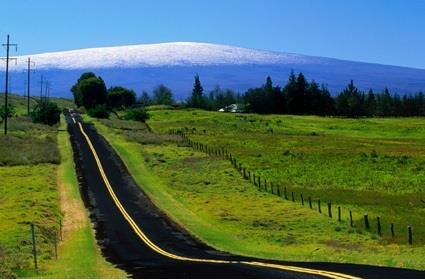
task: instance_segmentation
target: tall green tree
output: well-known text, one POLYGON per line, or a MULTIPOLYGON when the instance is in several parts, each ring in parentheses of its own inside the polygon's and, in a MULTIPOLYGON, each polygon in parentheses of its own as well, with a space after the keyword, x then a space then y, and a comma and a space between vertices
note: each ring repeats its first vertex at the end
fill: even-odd
POLYGON ((297 79, 293 70, 291 70, 288 80, 283 90, 286 98, 287 110, 289 114, 297 114, 299 111, 299 96, 297 85, 297 79))
POLYGON ((205 102, 203 94, 203 88, 198 74, 196 74, 194 78, 194 83, 191 96, 188 103, 190 107, 197 108, 205 108, 205 102))
POLYGON ((109 108, 118 109, 123 109, 128 108, 134 105, 136 101, 136 95, 134 91, 120 86, 115 86, 117 87, 113 87, 109 88, 108 93, 108 104, 109 108))
POLYGON ((152 99, 148 92, 144 90, 143 90, 142 94, 139 100, 140 103, 144 106, 148 106, 152 104, 152 99))
POLYGON ((171 105, 174 103, 172 91, 164 85, 162 83, 153 90, 153 103, 159 105, 171 105))
POLYGON ((336 101, 337 110, 339 114, 343 116, 354 117, 365 116, 364 95, 358 89, 354 84, 352 79, 345 89, 337 96, 336 101))
POLYGON ((107 92, 105 84, 103 80, 100 76, 98 78, 93 72, 88 72, 82 74, 75 85, 72 86, 71 91, 73 92, 75 104, 79 107, 82 106, 86 108, 86 109, 90 109, 98 105, 103 105, 107 103, 107 92))

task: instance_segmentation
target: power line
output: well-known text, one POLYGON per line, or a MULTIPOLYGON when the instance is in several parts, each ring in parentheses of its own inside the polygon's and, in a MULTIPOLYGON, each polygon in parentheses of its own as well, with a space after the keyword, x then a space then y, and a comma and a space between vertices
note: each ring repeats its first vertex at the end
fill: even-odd
POLYGON ((8 129, 8 116, 9 112, 8 107, 8 94, 9 70, 9 60, 15 60, 16 62, 16 58, 10 58, 9 55, 9 50, 10 46, 15 46, 15 50, 17 51, 17 44, 10 44, 9 37, 11 36, 7 35, 7 43, 1 45, 6 46, 6 59, 5 57, 6 63, 6 69, 5 88, 5 107, 4 126, 4 133, 6 136, 8 129))

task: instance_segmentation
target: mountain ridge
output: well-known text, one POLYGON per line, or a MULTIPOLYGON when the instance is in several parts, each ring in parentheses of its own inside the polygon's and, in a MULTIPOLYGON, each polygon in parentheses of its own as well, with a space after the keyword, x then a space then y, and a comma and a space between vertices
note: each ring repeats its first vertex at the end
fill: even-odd
POLYGON ((267 76, 271 76, 278 85, 284 85, 292 68, 296 72, 303 72, 309 80, 313 79, 320 83, 326 84, 333 93, 340 91, 352 78, 361 90, 366 90, 370 88, 381 92, 386 86, 393 92, 404 94, 417 92, 425 89, 425 69, 365 62, 359 62, 340 59, 273 51, 269 51, 224 45, 194 42, 169 42, 156 44, 141 44, 121 46, 89 48, 56 52, 50 52, 31 55, 18 56, 18 65, 11 65, 11 70, 15 72, 13 83, 16 91, 24 91, 23 84, 25 78, 18 74, 26 68, 26 60, 29 56, 35 63, 36 76, 42 75, 52 83, 52 92, 58 96, 70 96, 70 88, 82 72, 93 71, 102 76, 106 82, 108 86, 119 85, 130 87, 140 93, 142 89, 151 90, 155 86, 162 83, 170 87, 180 99, 186 98, 190 91, 193 81, 193 76, 198 72, 206 90, 210 90, 216 85, 242 92, 248 88, 261 85, 267 76))

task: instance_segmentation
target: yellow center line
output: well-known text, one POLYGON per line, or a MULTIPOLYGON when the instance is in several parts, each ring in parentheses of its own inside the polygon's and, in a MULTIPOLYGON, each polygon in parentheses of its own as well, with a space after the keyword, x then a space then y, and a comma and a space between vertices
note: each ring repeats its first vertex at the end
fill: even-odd
POLYGON ((79 121, 78 123, 80 130, 87 142, 96 162, 102 178, 107 188, 107 189, 115 204, 123 216, 141 240, 154 251, 171 259, 194 262, 230 264, 241 264, 269 268, 302 273, 313 274, 335 279, 353 279, 358 278, 353 276, 345 274, 321 270, 305 268, 300 267, 254 261, 235 261, 223 260, 207 259, 186 257, 173 254, 164 250, 155 244, 149 239, 132 218, 123 206, 117 197, 107 177, 96 151, 90 139, 84 130, 82 125, 79 121))

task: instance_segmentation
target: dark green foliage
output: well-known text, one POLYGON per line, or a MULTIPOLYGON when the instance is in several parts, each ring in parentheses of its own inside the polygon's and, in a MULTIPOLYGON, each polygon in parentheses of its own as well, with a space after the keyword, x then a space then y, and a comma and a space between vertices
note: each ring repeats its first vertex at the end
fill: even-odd
POLYGON ((218 86, 216 86, 208 95, 203 97, 205 106, 204 109, 216 111, 220 109, 225 108, 230 105, 235 104, 242 103, 243 101, 241 97, 230 89, 223 90, 218 86))
POLYGON ((117 87, 111 87, 108 91, 108 104, 109 108, 116 109, 121 109, 128 108, 134 105, 136 101, 136 95, 134 91, 120 86, 115 86, 117 87))
POLYGON ((94 107, 87 110, 88 115, 92 117, 99 118, 109 118, 109 112, 106 105, 104 104, 100 105, 97 105, 94 107))
POLYGON ((193 87, 192 94, 187 103, 188 103, 188 106, 194 108, 200 108, 205 109, 206 107, 206 103, 203 94, 203 88, 201 84, 200 79, 198 74, 196 74, 194 78, 195 79, 193 87))
POLYGON ((154 89, 153 94, 153 103, 157 105, 171 105, 174 103, 172 91, 164 85, 161 84, 154 89))
POLYGON ((128 120, 132 120, 142 122, 144 122, 149 119, 150 116, 149 115, 147 111, 144 107, 140 107, 142 108, 135 108, 127 110, 126 115, 125 113, 124 119, 128 120))
POLYGON ((262 87, 248 89, 243 96, 247 112, 266 114, 284 114, 307 115, 334 116, 359 117, 368 116, 425 116, 425 98, 422 91, 415 95, 405 96, 401 98, 397 95, 391 95, 387 87, 382 94, 376 94, 371 90, 366 94, 358 89, 351 80, 346 88, 334 98, 330 94, 329 90, 323 85, 319 86, 314 80, 309 83, 301 72, 297 75, 291 71, 288 81, 282 90, 278 87, 274 87, 271 78, 267 77, 266 83, 262 87))
POLYGON ((107 92, 105 84, 102 78, 97 76, 92 72, 88 72, 81 75, 77 82, 71 89, 73 93, 74 97, 74 102, 78 107, 83 106, 87 109, 89 109, 101 104, 107 104, 107 92))
POLYGON ((277 114, 286 112, 285 96, 284 96, 279 87, 274 87, 271 78, 267 76, 266 83, 262 87, 258 88, 250 89, 246 92, 244 96, 244 100, 247 106, 247 111, 259 113, 264 114, 272 113, 277 114))
POLYGON ((16 113, 16 110, 14 105, 10 104, 9 103, 6 110, 6 107, 4 105, 0 106, 0 124, 6 117, 7 116, 9 118, 13 117, 16 113))
POLYGON ((365 95, 358 90, 354 85, 352 79, 348 86, 337 96, 336 101, 336 107, 338 115, 346 116, 351 117, 357 117, 365 115, 365 95))
POLYGON ((48 100, 49 99, 43 99, 40 101, 38 101, 37 105, 36 105, 31 114, 32 121, 35 123, 40 123, 52 126, 58 123, 59 124, 61 111, 57 104, 48 100))
POLYGON ((143 90, 142 94, 138 101, 138 102, 144 106, 148 106, 152 104, 152 99, 147 91, 143 90))

